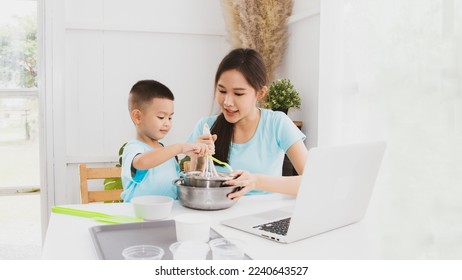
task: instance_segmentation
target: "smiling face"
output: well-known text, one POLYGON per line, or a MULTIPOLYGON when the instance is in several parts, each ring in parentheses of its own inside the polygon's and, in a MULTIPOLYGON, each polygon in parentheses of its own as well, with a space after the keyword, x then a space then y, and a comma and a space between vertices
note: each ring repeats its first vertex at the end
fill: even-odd
POLYGON ((216 85, 215 94, 216 101, 220 106, 226 120, 231 123, 237 123, 253 117, 258 114, 257 101, 261 100, 265 95, 266 91, 266 86, 258 90, 253 88, 247 81, 240 71, 234 70, 229 70, 222 73, 216 85))
POLYGON ((146 103, 141 109, 134 109, 131 114, 133 122, 135 123, 137 131, 137 138, 147 143, 151 142, 155 142, 165 137, 172 127, 172 118, 174 111, 173 101, 165 98, 153 98, 150 103, 146 103))

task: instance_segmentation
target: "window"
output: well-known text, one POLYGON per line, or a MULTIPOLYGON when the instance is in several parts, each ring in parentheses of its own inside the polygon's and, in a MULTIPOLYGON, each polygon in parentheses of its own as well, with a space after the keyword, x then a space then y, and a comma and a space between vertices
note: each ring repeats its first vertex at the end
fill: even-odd
POLYGON ((0 155, 0 259, 36 259, 40 257, 41 246, 40 199, 39 191, 40 187, 38 120, 37 57, 37 1, 4 0, 0 2, 0 155))
POLYGON ((2 156, 0 163, 0 192, 20 190, 37 190, 39 182, 38 116, 37 71, 37 5, 36 1, 1 1, 0 6, 0 152, 2 156))

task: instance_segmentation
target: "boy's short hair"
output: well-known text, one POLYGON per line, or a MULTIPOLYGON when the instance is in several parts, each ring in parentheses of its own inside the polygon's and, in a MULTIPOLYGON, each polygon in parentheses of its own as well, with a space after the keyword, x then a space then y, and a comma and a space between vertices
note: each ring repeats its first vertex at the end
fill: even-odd
POLYGON ((172 100, 174 100, 174 96, 168 87, 161 83, 157 81, 153 80, 141 80, 136 83, 132 87, 129 94, 128 105, 129 112, 130 112, 136 109, 143 110, 144 105, 152 101, 152 99, 157 98, 172 100))

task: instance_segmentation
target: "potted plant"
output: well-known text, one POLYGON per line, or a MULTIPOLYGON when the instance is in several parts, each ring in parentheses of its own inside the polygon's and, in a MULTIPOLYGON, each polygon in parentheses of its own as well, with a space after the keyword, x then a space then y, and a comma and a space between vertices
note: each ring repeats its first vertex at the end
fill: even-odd
POLYGON ((287 114, 289 108, 300 108, 301 103, 301 99, 299 94, 289 79, 279 79, 272 82, 269 86, 265 102, 266 107, 273 110, 278 111, 282 111, 287 114))
MULTIPOLYGON (((121 178, 108 178, 104 179, 104 189, 106 190, 123 189, 121 178)), ((127 143, 124 143, 119 149, 119 163, 115 165, 117 166, 115 167, 121 167, 122 165, 122 156, 124 148, 127 143)), ((111 201, 114 202, 124 202, 121 200, 119 201, 111 201)))

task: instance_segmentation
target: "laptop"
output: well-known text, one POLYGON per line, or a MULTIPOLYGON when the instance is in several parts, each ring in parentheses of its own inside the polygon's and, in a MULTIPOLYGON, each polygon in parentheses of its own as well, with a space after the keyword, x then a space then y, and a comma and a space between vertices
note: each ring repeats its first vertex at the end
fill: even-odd
POLYGON ((298 194, 294 206, 235 218, 222 221, 222 224, 282 243, 289 243, 303 239, 358 222, 362 219, 366 212, 386 146, 385 142, 366 143, 327 147, 317 147, 309 150, 298 194))

